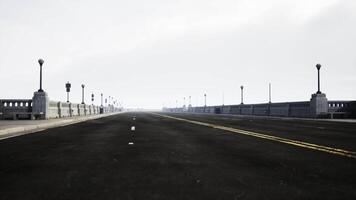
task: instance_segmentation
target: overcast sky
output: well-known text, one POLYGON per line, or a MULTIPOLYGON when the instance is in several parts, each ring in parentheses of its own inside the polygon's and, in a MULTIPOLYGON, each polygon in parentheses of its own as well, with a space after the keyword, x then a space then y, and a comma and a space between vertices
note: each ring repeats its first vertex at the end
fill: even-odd
POLYGON ((260 103, 268 101, 268 83, 272 82, 272 102, 309 100, 312 93, 316 92, 317 88, 315 64, 321 63, 322 90, 330 100, 343 100, 356 99, 356 0, 158 0, 106 0, 95 1, 83 0, 54 1, 46 0, 0 0, 0 98, 32 98, 33 92, 39 88, 39 66, 37 62, 39 58, 44 58, 44 88, 48 93, 51 100, 66 101, 65 84, 68 80, 72 83, 71 102, 81 102, 80 84, 86 84, 86 101, 89 101, 91 91, 96 95, 96 103, 100 105, 99 94, 114 96, 127 107, 159 108, 165 106, 182 105, 184 97, 192 96, 192 105, 203 105, 206 92, 208 105, 221 105, 224 97, 225 104, 235 104, 240 102, 240 84, 245 86, 245 103, 260 103))

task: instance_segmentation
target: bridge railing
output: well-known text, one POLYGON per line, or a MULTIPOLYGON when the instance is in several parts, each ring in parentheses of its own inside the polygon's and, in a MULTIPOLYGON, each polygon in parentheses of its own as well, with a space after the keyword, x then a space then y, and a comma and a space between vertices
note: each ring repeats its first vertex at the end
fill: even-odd
POLYGON ((0 99, 0 119, 17 118, 31 118, 30 113, 31 115, 32 109, 32 99, 0 99))
MULTIPOLYGON (((102 114, 112 112, 117 112, 121 111, 121 110, 112 106, 108 107, 104 107, 92 105, 81 104, 71 103, 56 101, 49 101, 46 113, 45 112, 46 119, 53 118, 58 118, 78 116, 93 115, 102 114)), ((33 99, 0 99, 0 119, 32 119, 36 118, 39 114, 32 111, 33 105, 33 99)))
POLYGON ((330 117, 331 118, 352 118, 356 117, 356 101, 349 101, 335 100, 333 101, 328 101, 328 114, 330 117))
MULTIPOLYGON (((312 110, 311 101, 302 101, 298 102, 289 102, 273 103, 251 104, 227 105, 214 106, 210 106, 190 107, 185 110, 182 108, 164 108, 164 111, 169 112, 177 112, 200 113, 229 114, 242 115, 272 116, 289 117, 294 117, 309 118, 314 117, 312 110)), ((333 118, 356 118, 356 101, 328 101, 328 109, 326 117, 333 118)))

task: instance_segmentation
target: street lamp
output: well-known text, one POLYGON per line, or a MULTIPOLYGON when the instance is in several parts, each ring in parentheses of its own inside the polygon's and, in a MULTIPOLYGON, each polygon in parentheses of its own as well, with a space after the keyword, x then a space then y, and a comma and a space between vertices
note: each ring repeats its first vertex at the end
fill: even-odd
POLYGON ((101 107, 103 107, 103 93, 101 93, 101 107))
POLYGON ((269 83, 269 103, 271 103, 271 83, 269 83))
POLYGON ((39 59, 38 62, 40 66, 40 90, 39 88, 38 92, 44 92, 42 88, 42 66, 44 62, 44 60, 43 59, 39 59))
POLYGON ((224 91, 222 94, 222 106, 224 106, 225 98, 224 91))
POLYGON ((204 105, 206 108, 206 96, 208 95, 204 94, 204 105))
POLYGON ((320 72, 321 64, 317 64, 316 67, 318 71, 318 90, 316 94, 321 94, 320 87, 320 72))
POLYGON ((84 102, 84 91, 85 85, 83 84, 81 85, 82 89, 82 104, 86 104, 84 102))
POLYGON ((71 85, 68 81, 65 85, 67 94, 67 101, 69 104, 69 94, 71 87, 71 85))
POLYGON ((243 90, 244 86, 240 86, 241 90, 241 104, 243 104, 243 90))

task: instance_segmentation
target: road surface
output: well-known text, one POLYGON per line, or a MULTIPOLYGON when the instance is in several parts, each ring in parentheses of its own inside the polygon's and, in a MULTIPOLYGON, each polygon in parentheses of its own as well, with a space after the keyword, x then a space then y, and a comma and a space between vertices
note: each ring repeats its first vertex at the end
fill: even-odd
POLYGON ((230 116, 157 113, 124 113, 112 116, 7 139, 0 141, 0 199, 182 199, 335 199, 356 199, 356 123, 350 123, 297 120, 243 118, 230 116))

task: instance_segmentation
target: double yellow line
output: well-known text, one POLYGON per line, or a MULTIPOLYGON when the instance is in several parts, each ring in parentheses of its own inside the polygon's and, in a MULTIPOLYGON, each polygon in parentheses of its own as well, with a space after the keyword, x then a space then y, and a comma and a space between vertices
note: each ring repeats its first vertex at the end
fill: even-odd
POLYGON ((293 140, 285 138, 275 136, 248 131, 243 130, 229 127, 202 122, 191 120, 175 117, 170 116, 156 113, 151 113, 162 117, 163 117, 195 124, 213 128, 222 130, 236 133, 265 139, 278 142, 287 144, 304 148, 316 150, 329 153, 334 154, 341 156, 352 158, 356 159, 356 152, 346 150, 342 149, 325 146, 296 140, 293 140))

